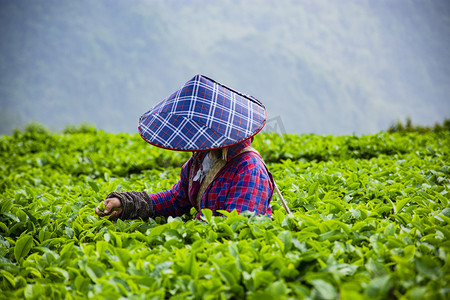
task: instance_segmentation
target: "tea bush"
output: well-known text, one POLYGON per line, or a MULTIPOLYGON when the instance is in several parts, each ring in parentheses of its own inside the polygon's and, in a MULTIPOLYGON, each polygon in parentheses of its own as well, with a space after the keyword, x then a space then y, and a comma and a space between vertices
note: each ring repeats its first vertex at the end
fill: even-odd
POLYGON ((86 126, 79 130, 70 126, 61 135, 32 127, 0 138, 0 297, 6 299, 82 299, 86 298, 105 299, 348 299, 448 299, 450 291, 450 205, 450 131, 380 133, 366 136, 337 136, 260 134, 255 138, 254 147, 260 151, 292 210, 293 215, 286 215, 276 196, 272 200, 273 219, 248 213, 223 212, 225 217, 213 217, 210 210, 204 210, 204 221, 192 219, 193 214, 175 218, 157 218, 148 220, 110 221, 96 216, 93 209, 111 191, 144 190, 150 193, 170 188, 178 179, 180 166, 189 158, 190 153, 163 150, 146 144, 138 135, 106 133, 86 126))

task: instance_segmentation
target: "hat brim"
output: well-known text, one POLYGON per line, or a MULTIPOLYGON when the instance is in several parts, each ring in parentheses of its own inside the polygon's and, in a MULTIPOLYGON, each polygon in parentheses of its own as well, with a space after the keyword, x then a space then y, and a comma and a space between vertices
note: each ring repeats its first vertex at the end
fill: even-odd
MULTIPOLYGON (((264 125, 252 134, 240 140, 231 140, 218 133, 206 126, 193 121, 185 117, 173 115, 166 115, 166 117, 158 116, 154 116, 154 120, 146 120, 152 123, 155 128, 154 132, 159 135, 164 139, 149 139, 145 131, 139 129, 139 133, 144 140, 150 144, 164 149, 180 151, 205 151, 218 149, 232 146, 240 143, 256 135, 263 129, 264 125), (165 132, 161 132, 161 128, 166 128, 165 132), (165 143, 159 142, 163 140, 168 141, 165 143), (184 130, 179 130, 182 125, 184 130)), ((142 128, 140 124, 138 128, 142 128)))

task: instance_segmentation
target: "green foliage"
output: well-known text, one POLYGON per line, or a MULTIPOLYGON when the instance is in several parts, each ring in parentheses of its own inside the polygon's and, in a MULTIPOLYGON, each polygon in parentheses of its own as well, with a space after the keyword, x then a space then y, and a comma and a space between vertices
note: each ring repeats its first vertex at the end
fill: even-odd
POLYGON ((90 133, 95 134, 97 130, 96 129, 94 125, 90 125, 89 123, 82 123, 77 126, 75 125, 68 125, 64 128, 63 133, 67 134, 80 133, 90 133))
MULTIPOLYGON (((25 132, 32 134, 48 134, 49 132, 48 128, 42 124, 36 121, 33 121, 31 122, 25 126, 24 131, 25 132)), ((16 134, 18 132, 17 128, 16 130, 16 134)))
POLYGON ((43 130, 28 130, 0 137, 0 298, 11 299, 21 298, 172 299, 390 299, 445 299, 449 297, 450 233, 450 132, 444 130, 422 134, 415 132, 384 133, 368 136, 336 136, 259 134, 253 143, 265 159, 294 214, 286 215, 276 196, 272 202, 273 218, 222 211, 224 217, 214 217, 209 209, 203 211, 203 221, 194 220, 191 215, 174 218, 158 217, 145 222, 141 220, 111 221, 96 216, 94 210, 109 192, 131 190, 155 192, 170 188, 178 179, 180 166, 189 158, 189 153, 173 152, 149 146, 137 135, 74 131, 56 134, 43 130))
POLYGON ((450 129, 450 119, 445 118, 442 124, 436 123, 433 127, 429 127, 417 125, 413 125, 411 119, 407 118, 404 125, 402 122, 398 121, 396 123, 392 124, 388 130, 388 132, 392 133, 395 132, 411 132, 426 133, 431 131, 438 132, 445 131, 449 131, 450 129))

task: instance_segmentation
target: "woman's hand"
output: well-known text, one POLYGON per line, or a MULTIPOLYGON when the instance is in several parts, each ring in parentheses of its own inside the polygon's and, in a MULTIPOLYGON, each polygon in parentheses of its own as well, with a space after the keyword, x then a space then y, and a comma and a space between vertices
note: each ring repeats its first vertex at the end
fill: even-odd
POLYGON ((121 202, 118 198, 114 197, 115 198, 109 198, 103 201, 104 206, 105 204, 105 208, 102 212, 99 208, 98 206, 95 210, 96 214, 100 217, 104 217, 105 216, 110 215, 109 220, 114 220, 118 219, 118 218, 122 212, 123 211, 121 202))

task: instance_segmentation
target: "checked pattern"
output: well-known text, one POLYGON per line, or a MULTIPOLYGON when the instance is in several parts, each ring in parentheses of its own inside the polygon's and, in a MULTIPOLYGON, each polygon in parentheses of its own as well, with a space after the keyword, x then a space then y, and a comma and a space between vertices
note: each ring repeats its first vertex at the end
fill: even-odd
POLYGON ((138 130, 142 137, 149 143, 166 149, 192 151, 201 150, 207 150, 231 146, 251 137, 259 132, 263 127, 266 121, 266 111, 264 105, 255 98, 238 92, 209 78, 202 75, 196 75, 170 96, 159 103, 149 111, 142 115, 139 122, 138 130))

